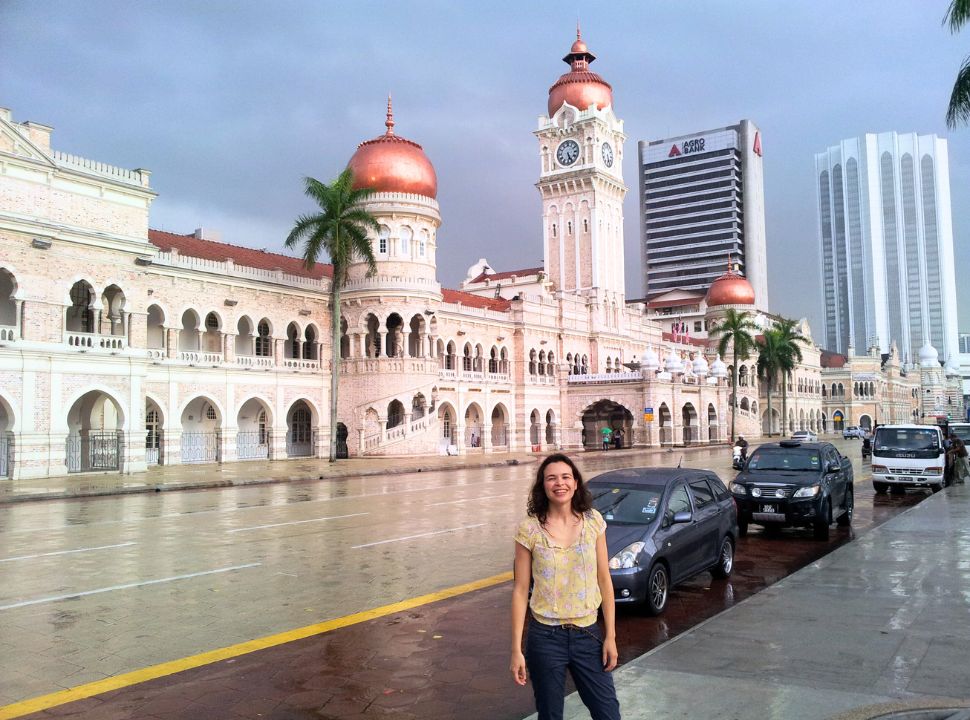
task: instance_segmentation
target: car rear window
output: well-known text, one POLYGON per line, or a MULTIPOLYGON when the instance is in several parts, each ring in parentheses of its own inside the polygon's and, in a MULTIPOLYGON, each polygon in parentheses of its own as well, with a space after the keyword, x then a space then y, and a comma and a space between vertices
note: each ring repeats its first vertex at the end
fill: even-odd
POLYGON ((820 457, 817 450, 802 448, 768 448, 762 447, 757 449, 751 457, 748 467, 749 470, 804 471, 818 471, 821 467, 820 457))
POLYGON ((598 485, 591 484, 589 488, 593 498, 593 507, 600 512, 609 524, 648 524, 657 518, 664 488, 660 486, 598 485))

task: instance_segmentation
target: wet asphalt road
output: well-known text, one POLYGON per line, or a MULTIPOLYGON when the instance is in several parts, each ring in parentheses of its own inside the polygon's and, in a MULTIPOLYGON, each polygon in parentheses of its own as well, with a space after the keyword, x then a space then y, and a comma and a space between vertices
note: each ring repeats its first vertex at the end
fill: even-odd
MULTIPOLYGON (((33 504, 0 508, 0 646, 0 699, 8 703, 122 672, 393 602, 509 570, 512 530, 522 513, 534 466, 374 479, 33 504)), ((514 687, 507 676, 508 584, 502 585, 53 709, 45 716, 171 718, 179 717, 276 718, 414 717, 516 718, 531 712, 531 691, 514 687)), ((705 573, 674 591, 666 615, 653 619, 623 607, 617 619, 621 661, 629 660, 793 572, 918 501, 925 495, 873 496, 866 469, 859 465, 857 441, 837 441, 856 465, 856 509, 853 529, 833 528, 829 542, 815 542, 807 529, 767 536, 755 529, 738 544, 734 575, 727 581, 714 581, 705 573)), ((580 456, 587 475, 632 464, 675 464, 681 453, 649 456, 612 452, 580 456)), ((733 476, 727 449, 683 454, 683 465, 714 468, 726 480, 733 476)))

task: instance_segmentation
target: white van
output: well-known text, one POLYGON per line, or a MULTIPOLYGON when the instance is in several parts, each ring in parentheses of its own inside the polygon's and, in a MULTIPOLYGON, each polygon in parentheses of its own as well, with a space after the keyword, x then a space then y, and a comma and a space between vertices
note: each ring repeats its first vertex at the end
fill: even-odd
POLYGON ((901 487, 929 487, 935 492, 944 487, 945 454, 942 431, 935 425, 901 424, 877 426, 872 442, 872 482, 876 493, 885 492, 890 486, 901 487))

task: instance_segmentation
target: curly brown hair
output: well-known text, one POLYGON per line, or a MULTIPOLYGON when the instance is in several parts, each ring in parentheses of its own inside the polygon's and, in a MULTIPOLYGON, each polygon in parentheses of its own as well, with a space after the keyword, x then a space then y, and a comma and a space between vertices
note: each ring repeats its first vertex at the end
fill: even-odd
POLYGON ((531 489, 527 505, 527 514, 536 517, 541 524, 545 523, 549 508, 549 501, 544 488, 545 469, 552 463, 561 462, 569 466, 576 481, 576 489, 571 501, 571 510, 579 516, 592 508, 592 497, 583 479, 581 471, 572 459, 563 453, 555 453, 546 457, 538 467, 535 481, 531 489))

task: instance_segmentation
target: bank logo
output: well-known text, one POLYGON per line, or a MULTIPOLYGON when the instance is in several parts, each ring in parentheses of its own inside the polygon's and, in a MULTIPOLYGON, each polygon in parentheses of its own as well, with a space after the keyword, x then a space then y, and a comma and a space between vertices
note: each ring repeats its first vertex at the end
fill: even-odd
POLYGON ((667 158, 677 157, 682 154, 677 145, 678 144, 673 144, 667 158))

